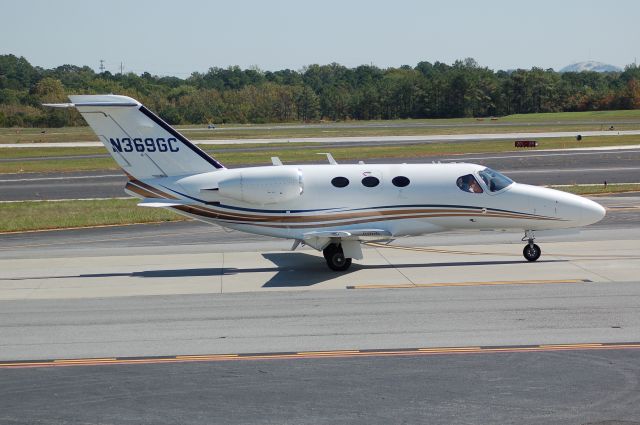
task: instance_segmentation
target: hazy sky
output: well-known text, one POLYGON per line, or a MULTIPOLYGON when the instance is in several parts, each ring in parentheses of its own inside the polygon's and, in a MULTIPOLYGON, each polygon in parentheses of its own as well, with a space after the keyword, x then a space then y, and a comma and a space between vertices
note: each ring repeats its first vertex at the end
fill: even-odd
POLYGON ((380 67, 412 65, 422 60, 448 62, 472 56, 482 65, 495 69, 529 68, 533 66, 558 69, 570 63, 587 60, 596 60, 623 67, 640 55, 640 0, 532 0, 431 1, 405 0, 367 1, 327 0, 312 2, 301 0, 227 1, 184 0, 176 1, 154 0, 0 0, 0 54, 13 54, 26 57, 31 63, 48 68, 63 64, 88 65, 97 70, 100 59, 104 59, 106 68, 115 73, 123 61, 126 71, 186 77, 193 71, 204 71, 213 66, 239 65, 244 68, 255 65, 265 70, 298 69, 307 64, 337 62, 349 67, 372 63, 380 67))

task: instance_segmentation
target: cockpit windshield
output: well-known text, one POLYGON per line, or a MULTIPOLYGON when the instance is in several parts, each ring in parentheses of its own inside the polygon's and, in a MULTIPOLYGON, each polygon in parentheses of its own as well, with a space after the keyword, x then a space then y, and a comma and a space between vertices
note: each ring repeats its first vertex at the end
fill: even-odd
POLYGON ((509 178, 496 171, 489 168, 486 168, 478 173, 485 183, 491 192, 497 192, 507 187, 514 182, 509 178))

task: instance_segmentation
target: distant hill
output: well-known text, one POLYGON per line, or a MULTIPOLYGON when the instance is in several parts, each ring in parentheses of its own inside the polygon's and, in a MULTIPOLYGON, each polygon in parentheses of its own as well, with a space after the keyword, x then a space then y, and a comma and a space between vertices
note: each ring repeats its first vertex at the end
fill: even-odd
POLYGON ((569 65, 561 69, 560 72, 581 72, 585 71, 606 72, 622 72, 622 69, 616 66, 600 62, 592 61, 586 61, 584 62, 580 62, 569 65))

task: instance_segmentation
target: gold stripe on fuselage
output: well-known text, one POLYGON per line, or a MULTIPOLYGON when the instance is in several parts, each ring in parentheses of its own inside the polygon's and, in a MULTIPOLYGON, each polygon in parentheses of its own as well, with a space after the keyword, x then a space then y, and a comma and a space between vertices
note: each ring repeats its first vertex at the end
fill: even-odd
MULTIPOLYGON (((298 228, 329 227, 369 223, 383 221, 406 219, 459 217, 483 217, 554 221, 559 219, 551 217, 533 215, 525 213, 493 211, 480 212, 480 207, 444 208, 425 208, 419 209, 413 208, 373 209, 366 211, 352 212, 326 213, 321 215, 288 214, 275 215, 276 213, 270 215, 241 213, 198 205, 186 205, 170 207, 192 215, 231 223, 276 228, 298 228)), ((131 180, 127 185, 128 190, 143 197, 173 199, 181 199, 137 180, 131 180)))

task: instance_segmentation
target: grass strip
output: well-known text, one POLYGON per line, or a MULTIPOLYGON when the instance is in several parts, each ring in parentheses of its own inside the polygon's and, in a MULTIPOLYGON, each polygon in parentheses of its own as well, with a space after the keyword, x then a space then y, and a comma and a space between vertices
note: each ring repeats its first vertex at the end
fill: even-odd
POLYGON ((609 184, 605 187, 603 184, 585 185, 573 185, 569 186, 561 185, 553 185, 547 187, 579 195, 601 195, 619 193, 640 191, 640 183, 625 183, 623 184, 609 184))
MULTIPOLYGON (((508 140, 492 141, 431 143, 376 145, 368 145, 364 143, 360 145, 347 147, 331 146, 330 148, 312 144, 303 146, 287 145, 274 146, 273 149, 250 151, 216 151, 216 149, 229 149, 229 146, 202 146, 203 149, 227 166, 233 166, 238 164, 257 165, 271 165, 270 157, 277 156, 285 163, 322 162, 323 158, 316 153, 330 151, 336 160, 353 162, 373 158, 410 158, 425 157, 424 162, 430 162, 429 157, 434 156, 482 153, 494 153, 515 151, 513 141, 508 140)), ((112 157, 103 158, 78 158, 0 162, 0 173, 55 172, 63 172, 119 169, 112 157)), ((552 138, 539 140, 539 149, 562 149, 640 144, 640 136, 595 136, 586 138, 579 142, 572 138, 552 138)), ((49 148, 52 156, 58 153, 62 156, 70 151, 65 148, 49 148)), ((11 152, 6 156, 14 158, 14 151, 23 148, 8 148, 11 152)), ((270 145, 261 145, 262 149, 270 145)), ((1 156, 5 149, 0 149, 1 156)))
POLYGON ((106 199, 102 200, 39 201, 32 201, 0 203, 0 232, 12 232, 34 230, 97 226, 106 225, 120 225, 124 224, 187 220, 187 218, 165 209, 159 208, 137 207, 138 199, 106 199))
MULTIPOLYGON (((420 119, 330 122, 321 126, 305 127, 298 122, 251 125, 226 124, 210 131, 203 131, 204 125, 185 125, 175 127, 187 136, 194 139, 262 138, 327 137, 444 134, 504 132, 571 131, 606 130, 612 123, 616 130, 635 129, 640 128, 640 110, 621 110, 617 111, 603 111, 548 113, 510 115, 493 120, 489 118, 425 119, 420 119), (501 126, 500 123, 523 124, 511 126, 501 126), (616 123, 625 121, 638 123, 630 124, 616 123), (424 127, 430 125, 438 127, 424 127)), ((65 127, 61 128, 0 128, 0 143, 98 141, 97 137, 89 127, 65 127)))

